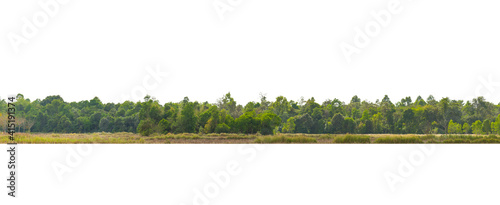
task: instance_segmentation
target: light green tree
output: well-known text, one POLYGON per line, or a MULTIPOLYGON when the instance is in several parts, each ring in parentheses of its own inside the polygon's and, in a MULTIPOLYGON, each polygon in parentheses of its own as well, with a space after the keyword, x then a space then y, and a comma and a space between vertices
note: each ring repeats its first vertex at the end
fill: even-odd
POLYGON ((462 129, 463 133, 467 134, 471 134, 471 128, 469 124, 468 123, 464 123, 462 127, 462 129))
POLYGON ((478 120, 474 122, 471 127, 472 131, 472 133, 477 134, 482 134, 482 129, 483 123, 479 120, 478 120))
POLYGON ((454 123, 453 120, 450 120, 448 126, 448 133, 451 134, 461 134, 462 132, 462 126, 458 123, 454 123))

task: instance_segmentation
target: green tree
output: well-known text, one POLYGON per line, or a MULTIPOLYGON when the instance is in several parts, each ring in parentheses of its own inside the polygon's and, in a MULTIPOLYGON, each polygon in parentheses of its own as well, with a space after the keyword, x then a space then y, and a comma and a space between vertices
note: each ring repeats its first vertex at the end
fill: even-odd
POLYGON ((472 132, 470 125, 468 123, 464 123, 462 127, 463 133, 467 134, 471 134, 472 132))
POLYGON ((348 133, 355 133, 356 125, 357 127, 355 120, 353 118, 347 117, 344 120, 344 131, 348 133))
POLYGON ((336 113, 338 114, 335 114, 331 121, 332 127, 332 132, 335 134, 339 134, 344 132, 343 127, 344 129, 344 116, 343 118, 342 114, 336 113))
POLYGON ((360 103, 361 101, 361 99, 356 95, 352 97, 351 102, 352 103, 360 103))
POLYGON ((154 133, 154 125, 152 120, 148 118, 148 119, 141 120, 137 128, 137 132, 138 132, 143 136, 148 136, 154 133))
POLYGON ((482 128, 483 133, 490 134, 491 132, 491 123, 489 119, 485 119, 487 120, 484 120, 482 128))
POLYGON ((482 134, 482 125, 483 123, 479 120, 478 120, 474 122, 471 127, 473 133, 476 134, 482 134))
POLYGON ((236 101, 232 98, 230 93, 228 91, 228 93, 218 100, 217 104, 221 110, 224 109, 228 111, 233 118, 240 117, 238 116, 242 114, 238 112, 237 107, 236 101))
POLYGON ((197 117, 195 114, 194 105, 192 102, 187 102, 182 109, 181 113, 180 124, 181 132, 189 133, 193 133, 196 131, 197 117))
POLYGON ((220 124, 218 124, 215 129, 215 132, 218 133, 229 133, 230 131, 230 127, 224 123, 220 124))
POLYGON ((57 127, 58 132, 67 133, 67 132, 71 132, 71 129, 72 125, 70 121, 67 117, 63 115, 60 119, 58 124, 57 127))
POLYGON ((493 126, 492 125, 493 129, 497 132, 496 133, 500 135, 500 114, 499 114, 496 119, 493 126))
POLYGON ((234 128, 236 132, 238 132, 248 134, 252 134, 257 133, 260 129, 261 122, 260 121, 255 112, 256 111, 250 111, 252 112, 247 112, 236 119, 235 120, 235 126, 234 128))
POLYGON ((287 122, 284 125, 282 129, 282 132, 285 133, 294 133, 295 131, 295 118, 293 117, 289 118, 288 118, 287 122))
POLYGON ((269 112, 265 112, 260 115, 260 120, 261 124, 260 129, 260 133, 263 135, 267 135, 274 134, 273 130, 281 123, 281 118, 277 115, 273 113, 269 112))
POLYGON ((99 124, 99 130, 104 132, 108 132, 111 131, 110 128, 110 120, 106 117, 104 117, 100 119, 99 124))
POLYGON ((448 133, 451 134, 461 134, 462 132, 462 126, 458 123, 454 123, 453 120, 450 120, 448 126, 448 133))
POLYGON ((170 126, 170 122, 167 120, 166 119, 162 119, 158 124, 158 128, 160 133, 165 134, 166 134, 171 131, 170 126))

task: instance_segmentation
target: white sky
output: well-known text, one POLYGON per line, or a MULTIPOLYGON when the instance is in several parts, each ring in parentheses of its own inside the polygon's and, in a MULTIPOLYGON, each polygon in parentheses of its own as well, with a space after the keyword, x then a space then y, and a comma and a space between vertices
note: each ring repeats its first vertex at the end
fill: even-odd
POLYGON ((348 102, 353 95, 373 102, 387 94, 394 103, 407 95, 412 97, 433 95, 437 98, 448 96, 454 99, 471 99, 479 94, 496 103, 500 101, 500 26, 500 1, 400 0, 400 13, 393 15, 387 27, 383 27, 378 35, 371 37, 368 45, 352 56, 352 62, 348 64, 340 48, 341 41, 353 45, 356 27, 363 29, 373 18, 369 12, 386 10, 390 0, 311 1, 283 0, 260 1, 243 0, 221 19, 212 5, 214 1, 172 1, 74 0, 64 4, 28 42, 19 46, 19 53, 15 52, 8 35, 12 33, 22 36, 23 18, 30 20, 43 9, 37 3, 48 1, 5 1, 0 1, 0 65, 0 97, 21 93, 32 100, 58 94, 68 101, 88 100, 97 95, 103 102, 118 102, 128 98, 133 89, 141 88, 144 78, 151 78, 144 67, 160 65, 169 74, 157 88, 150 88, 148 92, 162 102, 179 101, 186 95, 192 100, 213 102, 229 91, 239 104, 259 100, 259 92, 266 93, 270 100, 281 94, 292 100, 314 97, 319 101, 336 98, 348 102), (484 84, 481 78, 487 82, 489 77, 494 81, 484 84))

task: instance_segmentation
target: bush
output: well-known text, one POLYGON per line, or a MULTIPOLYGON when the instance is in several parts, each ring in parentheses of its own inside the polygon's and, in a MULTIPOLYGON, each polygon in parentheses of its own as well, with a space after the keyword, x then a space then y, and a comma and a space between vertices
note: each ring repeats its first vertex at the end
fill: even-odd
POLYGON ((483 137, 484 136, 468 135, 443 135, 439 138, 444 141, 450 139, 448 140, 461 139, 469 141, 472 141, 483 137))
POLYGON ((390 136, 386 137, 382 137, 378 138, 374 141, 374 143, 391 144, 402 144, 419 143, 423 143, 423 141, 419 138, 416 136, 402 137, 404 136, 390 136))
POLYGON ((482 137, 474 136, 468 136, 461 135, 457 136, 446 136, 448 139, 443 140, 443 143, 500 143, 500 139, 495 135, 491 135, 482 137))
POLYGON ((500 140, 499 139, 487 138, 479 138, 481 139, 476 139, 470 142, 473 143, 500 143, 500 140))
POLYGON ((333 141, 335 143, 370 143, 370 138, 369 136, 357 135, 349 135, 348 133, 348 135, 336 137, 333 141))
POLYGON ((170 124, 166 119, 162 119, 158 124, 158 128, 160 133, 163 134, 165 134, 169 132, 170 130, 170 124))
POLYGON ((497 139, 499 138, 494 134, 491 134, 486 138, 497 139))
POLYGON ((153 122, 149 119, 145 119, 147 120, 141 120, 137 128, 137 132, 139 133, 143 136, 148 136, 154 132, 153 126, 153 122))
POLYGON ((230 127, 224 123, 220 124, 218 124, 215 129, 215 132, 218 133, 229 133, 230 131, 230 127))

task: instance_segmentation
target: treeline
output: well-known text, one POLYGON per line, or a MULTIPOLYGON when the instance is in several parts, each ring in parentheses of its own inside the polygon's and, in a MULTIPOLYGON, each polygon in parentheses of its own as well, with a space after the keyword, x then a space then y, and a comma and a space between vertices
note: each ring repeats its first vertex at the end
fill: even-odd
MULTIPOLYGON (((381 100, 374 102, 363 101, 355 95, 348 104, 337 99, 324 101, 320 104, 313 98, 294 101, 280 95, 273 101, 268 101, 265 95, 260 95, 260 101, 239 105, 228 93, 214 103, 191 101, 186 97, 180 102, 171 102, 163 104, 147 95, 142 102, 103 103, 96 97, 90 101, 66 102, 59 96, 49 96, 42 100, 39 99, 32 101, 19 94, 16 102, 18 131, 23 132, 51 132, 74 133, 101 132, 138 132, 145 136, 157 133, 237 133, 253 134, 259 133, 264 135, 278 133, 308 133, 312 134, 331 133, 337 134, 348 133, 367 134, 371 133, 416 134, 479 134, 500 133, 500 103, 496 105, 480 97, 467 102, 445 98, 437 100, 430 96, 424 100, 420 95, 414 102, 409 96, 393 104, 387 95, 381 100)), ((0 124, 5 125, 7 104, 4 98, 0 103, 0 124)), ((1 126, 0 130, 5 130, 5 126, 1 126)))

